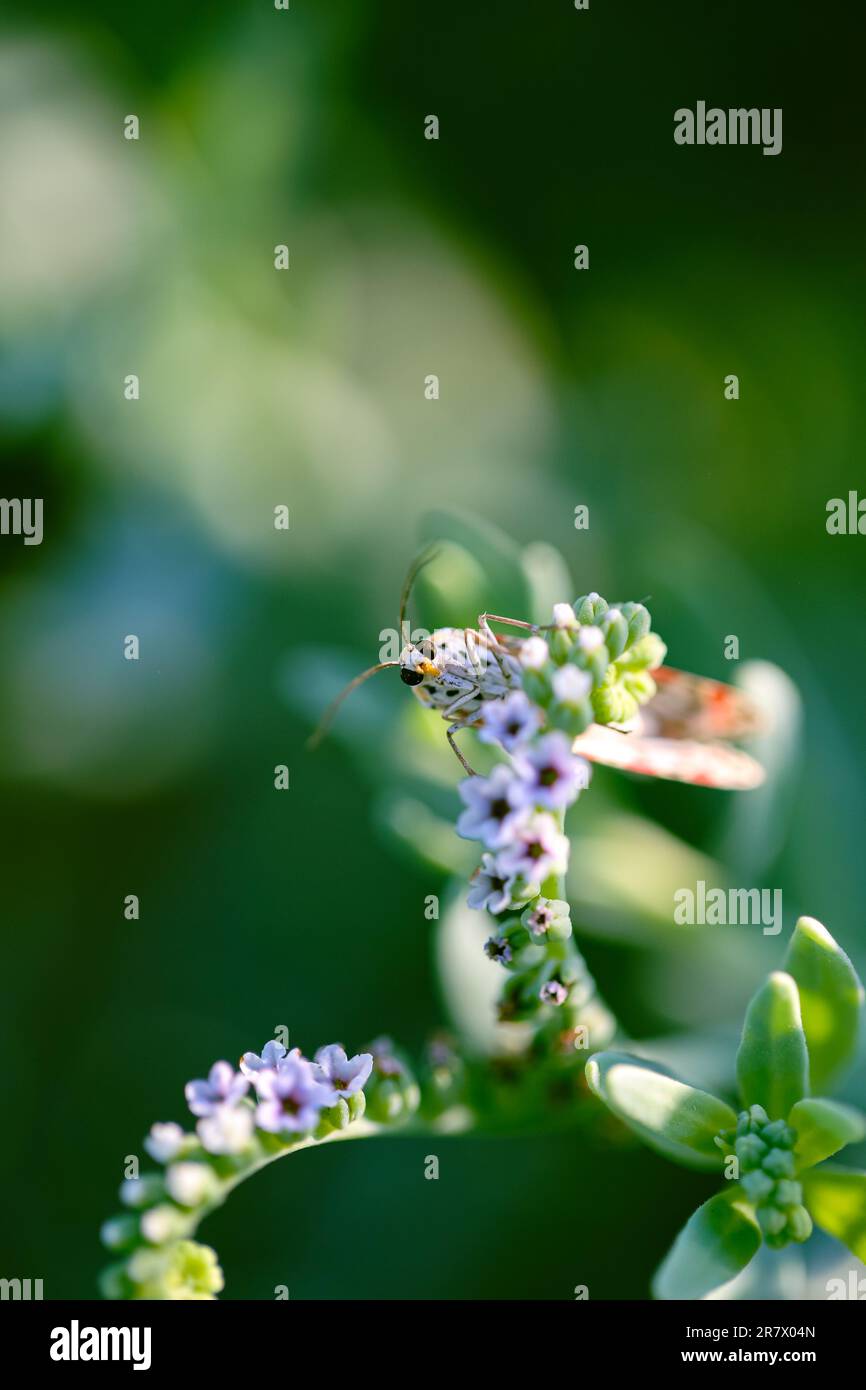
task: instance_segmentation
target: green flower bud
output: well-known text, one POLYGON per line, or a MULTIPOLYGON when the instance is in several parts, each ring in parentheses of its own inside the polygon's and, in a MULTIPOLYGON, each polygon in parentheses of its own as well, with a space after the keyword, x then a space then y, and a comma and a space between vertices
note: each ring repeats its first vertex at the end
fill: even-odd
POLYGON ((552 660, 558 665, 562 665, 568 660, 574 645, 574 634, 566 628, 558 627, 548 634, 547 640, 552 660))
POLYGON ((151 1205, 164 1195, 164 1183, 162 1177, 156 1174, 149 1174, 139 1178, 130 1178, 124 1179, 119 1190, 119 1197, 124 1206, 140 1209, 151 1205))
POLYGON ((350 1119, 353 1122, 360 1119, 364 1116, 366 1109, 366 1098, 364 1090, 360 1090, 349 1096, 347 1101, 350 1119))
POLYGON ((608 610, 608 603, 596 593, 592 592, 575 600, 573 608, 579 623, 584 624, 595 624, 603 617, 608 610))
POLYGON ((523 668, 521 679, 522 687, 529 700, 545 709, 552 700, 552 690, 550 682, 550 673, 547 668, 535 669, 523 668))
POLYGON ((332 1131, 338 1131, 348 1128, 351 1118, 348 1104, 345 1098, 340 1098, 336 1105, 326 1109, 321 1112, 318 1125, 315 1134, 315 1138, 322 1138, 332 1131))
POLYGON ((757 1209, 757 1218, 765 1237, 779 1236, 785 1231, 787 1223, 786 1214, 774 1207, 763 1206, 757 1209))
POLYGON ((389 1078, 377 1083, 368 1100, 367 1112, 371 1119, 382 1124, 393 1123, 403 1115, 405 1107, 404 1100, 400 1087, 396 1081, 389 1078))
POLYGON ((653 670, 662 665, 667 652, 666 644, 655 633, 649 632, 640 639, 618 659, 618 667, 623 671, 653 670))
POLYGON ((605 635, 605 641, 611 660, 615 660, 625 649, 628 643, 629 629, 628 624, 620 609, 610 608, 600 625, 605 635))
POLYGON ((637 711, 637 701, 619 685, 601 686, 592 693, 591 701, 596 720, 599 724, 622 723, 632 718, 637 711))
POLYGON ((560 730, 572 739, 585 731, 594 720, 594 714, 590 700, 586 699, 576 704, 567 705, 559 702, 554 702, 550 707, 548 715, 548 723, 552 728, 560 730))
POLYGON ((120 1250, 126 1248, 135 1243, 138 1236, 138 1221, 133 1215, 119 1215, 104 1222, 100 1230, 100 1239, 107 1248, 113 1250, 120 1250))
POLYGON ((767 1152, 767 1147, 757 1135, 748 1133, 737 1137, 734 1146, 734 1151, 739 1161, 741 1169, 746 1172, 760 1167, 763 1158, 767 1152))
POLYGON ((758 1104, 754 1104, 749 1109, 749 1117, 753 1133, 757 1128, 762 1128, 768 1124, 769 1118, 766 1111, 758 1104))
POLYGON ((774 1205, 783 1208, 792 1207, 802 1204, 802 1187, 800 1183, 789 1179, 781 1179, 775 1185, 775 1190, 773 1199, 774 1205))
POLYGON ((804 1205, 797 1205, 787 1211, 787 1230, 791 1239, 798 1243, 802 1243, 809 1239, 813 1228, 812 1218, 804 1205))
POLYGON ((759 1169, 755 1169, 744 1174, 740 1180, 740 1184, 751 1202, 756 1206, 765 1202, 773 1192, 775 1185, 773 1180, 770 1176, 759 1169))
POLYGON ((657 693, 657 686, 651 675, 647 671, 631 672, 626 671, 621 678, 623 687, 636 701, 640 705, 647 703, 657 693))
POLYGON ((795 1173, 795 1162, 793 1154, 790 1150, 785 1150, 773 1147, 766 1155, 761 1162, 761 1166, 765 1172, 770 1174, 775 1178, 792 1178, 795 1173))
POLYGON ((132 1298, 134 1293, 134 1286, 128 1275, 126 1265, 122 1263, 116 1263, 103 1270, 98 1277, 98 1287, 102 1297, 108 1300, 127 1300, 132 1298))
POLYGON ((762 1132, 762 1137, 771 1147, 782 1148, 793 1148, 796 1142, 796 1133, 784 1120, 778 1119, 765 1126, 762 1132))
POLYGON ((651 618, 647 609, 641 603, 628 603, 619 606, 621 611, 628 624, 628 633, 627 648, 632 646, 649 632, 651 627, 651 618))

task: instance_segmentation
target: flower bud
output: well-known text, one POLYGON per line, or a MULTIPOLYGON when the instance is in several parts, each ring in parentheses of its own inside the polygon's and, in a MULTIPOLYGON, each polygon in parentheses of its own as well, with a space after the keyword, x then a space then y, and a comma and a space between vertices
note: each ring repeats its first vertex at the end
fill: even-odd
POLYGON ((164 1184, 161 1176, 154 1174, 150 1174, 139 1178, 130 1178, 124 1179, 119 1190, 119 1196, 122 1203, 126 1206, 138 1209, 148 1206, 159 1199, 164 1194, 164 1184))
POLYGON ((649 632, 641 638, 629 649, 623 653, 618 662, 620 669, 629 671, 652 670, 661 666, 665 658, 667 651, 666 646, 656 633, 649 632))
POLYGON ((353 1122, 360 1119, 364 1116, 366 1109, 366 1096, 364 1090, 360 1090, 350 1095, 347 1099, 350 1119, 353 1122))
POLYGON ((776 1178, 793 1178, 795 1171, 795 1161, 792 1151, 774 1148, 766 1154, 761 1163, 762 1169, 776 1178))
POLYGON ((756 1134, 745 1134, 737 1137, 734 1146, 734 1151, 744 1172, 760 1167, 762 1159, 767 1152, 767 1147, 756 1134))
POLYGON ((811 1217, 804 1205, 800 1204, 788 1210, 786 1214, 787 1218, 787 1230, 791 1239, 799 1244, 808 1240, 812 1232, 813 1226, 811 1217))
POLYGON ((596 593, 596 591, 575 600, 573 607, 578 621, 582 624, 593 624, 598 622, 608 610, 608 603, 596 593))
POLYGON ((140 1223, 141 1234, 152 1245, 162 1245, 184 1234, 187 1229, 188 1218, 176 1206, 165 1203, 151 1208, 142 1215, 140 1223))
POLYGON ((773 1179, 758 1167, 752 1171, 745 1172, 740 1180, 740 1184, 751 1202, 757 1206, 766 1201, 774 1191, 775 1185, 773 1179))
POLYGON ((763 1128, 762 1137, 771 1147, 786 1148, 793 1148, 796 1141, 796 1132, 783 1120, 779 1119, 770 1123, 763 1128))
POLYGON ((166 1190, 173 1200, 182 1206, 190 1208, 198 1206, 214 1195, 218 1187, 217 1179, 212 1169, 206 1163, 181 1161, 173 1164, 166 1170, 165 1181, 166 1190))
POLYGON ((615 660, 626 648, 628 641, 629 630, 627 622, 620 609, 611 608, 605 616, 601 625, 604 633, 606 645, 611 659, 615 660))
POLYGON ((781 1179, 775 1185, 773 1201, 775 1205, 781 1208, 787 1208, 802 1204, 802 1184, 790 1179, 781 1179))
POLYGON ((648 611, 641 603, 628 603, 621 605, 621 611, 628 624, 628 631, 627 648, 632 646, 649 632, 651 627, 651 619, 648 611))
POLYGON ((100 1229, 100 1239, 107 1248, 113 1250, 120 1250, 126 1248, 134 1243, 138 1235, 138 1222, 133 1215, 121 1215, 105 1221, 100 1229))
POLYGON ((757 1218, 762 1230, 767 1237, 780 1236, 785 1230, 787 1222, 785 1213, 774 1207, 762 1206, 757 1209, 757 1218))

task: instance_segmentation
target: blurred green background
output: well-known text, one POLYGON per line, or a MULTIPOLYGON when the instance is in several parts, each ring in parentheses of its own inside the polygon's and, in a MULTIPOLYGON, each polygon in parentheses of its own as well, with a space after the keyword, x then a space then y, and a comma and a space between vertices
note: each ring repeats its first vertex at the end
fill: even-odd
MULTIPOLYGON (((569 566, 571 590, 648 601, 674 664, 731 680, 723 639, 734 633, 757 674, 779 715, 768 791, 732 796, 600 774, 574 814, 573 891, 582 947, 605 995, 635 1038, 670 1038, 685 1073, 708 1066, 801 911, 823 919, 862 970, 865 964, 863 538, 826 535, 826 501, 864 483, 863 185, 854 181, 860 58, 840 4, 600 4, 379 0, 140 7, 52 2, 21 10, 0 45, 0 399, 4 496, 45 498, 45 543, 0 538, 0 790, 2 809, 4 1121, 2 1275, 44 1279, 46 1297, 94 1297, 100 1221, 114 1209, 124 1162, 154 1120, 183 1119, 182 1083, 286 1027, 306 1051, 338 1037, 354 1048, 384 1031, 415 1049, 444 1016, 424 895, 446 892, 444 866, 405 842, 419 803, 453 816, 458 768, 432 715, 422 730, 410 695, 383 675, 315 757, 302 744, 338 673, 373 662, 431 507, 474 514, 515 541, 556 547, 569 566), (670 892, 711 864, 726 882, 783 889, 786 934, 773 940, 752 927, 673 929, 670 892), (784 150, 678 148, 672 111, 697 102, 784 107, 784 150), (291 767, 291 792, 273 791, 276 763, 291 767), (125 634, 141 637, 140 662, 122 660, 125 634), (291 531, 273 530, 273 507, 291 507, 291 531), (141 921, 123 920, 126 894, 141 896, 141 921), (290 245, 291 270, 273 270, 275 244, 290 245), (126 114, 140 116, 141 140, 121 138, 126 114), (141 376, 141 400, 123 399, 126 374, 141 376), (575 244, 589 245, 590 271, 573 269, 575 244), (427 113, 441 118, 439 142, 422 138, 427 113), (723 399, 726 374, 740 376, 740 401, 723 399), (423 399, 427 374, 440 375, 441 400, 423 399), (590 506, 589 531, 572 526, 577 504, 590 506)), ((360 1298, 495 1298, 646 1297, 649 1274, 709 1183, 628 1144, 582 1134, 512 1139, 396 1139, 307 1152, 258 1176, 202 1228, 227 1269, 227 1297, 360 1298), (442 1164, 438 1183, 422 1178, 430 1145, 442 1164)), ((508 602, 508 544, 499 570, 465 567, 418 592, 420 621, 463 621, 508 602)), ((866 1102, 862 1069, 845 1094, 866 1102)))

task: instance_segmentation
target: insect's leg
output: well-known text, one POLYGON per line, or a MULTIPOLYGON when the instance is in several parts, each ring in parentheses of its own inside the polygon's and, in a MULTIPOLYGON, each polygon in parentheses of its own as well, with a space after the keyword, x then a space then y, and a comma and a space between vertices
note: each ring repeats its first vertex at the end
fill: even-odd
POLYGON ((455 732, 467 726, 458 721, 448 727, 446 734, 450 747, 467 773, 471 776, 477 775, 468 763, 456 744, 454 737, 455 732))
POLYGON ((478 629, 496 642, 496 634, 489 628, 489 622, 494 621, 508 625, 525 629, 535 632, 540 630, 539 625, 524 621, 485 612, 478 616, 478 629))
POLYGON ((449 705, 443 707, 440 711, 444 719, 451 716, 455 711, 479 696, 481 693, 479 688, 475 685, 471 685, 469 690, 463 692, 449 705))

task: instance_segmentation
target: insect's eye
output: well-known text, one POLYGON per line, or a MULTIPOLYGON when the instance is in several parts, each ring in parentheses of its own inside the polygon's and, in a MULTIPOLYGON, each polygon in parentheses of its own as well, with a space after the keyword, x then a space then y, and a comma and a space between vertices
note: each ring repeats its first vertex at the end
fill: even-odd
POLYGON ((419 672, 409 668, 401 668, 400 676, 402 681, 409 686, 415 686, 423 682, 423 675, 419 672))
POLYGON ((417 644, 417 650, 424 659, 431 662, 434 660, 435 653, 433 643, 431 639, 426 639, 417 644))

